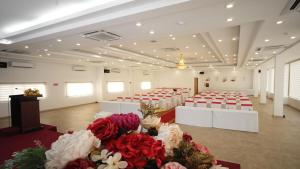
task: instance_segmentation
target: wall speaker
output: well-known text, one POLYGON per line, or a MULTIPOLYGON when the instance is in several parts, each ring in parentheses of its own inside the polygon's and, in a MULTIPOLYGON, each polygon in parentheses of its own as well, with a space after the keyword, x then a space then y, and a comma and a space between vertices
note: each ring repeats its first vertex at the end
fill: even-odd
POLYGON ((261 70, 259 68, 258 73, 261 73, 261 70))
POLYGON ((202 71, 200 72, 198 73, 202 75, 204 74, 204 71, 202 71))
POLYGON ((110 73, 110 69, 104 69, 104 73, 110 73))
POLYGON ((7 62, 0 62, 0 68, 7 68, 7 62))

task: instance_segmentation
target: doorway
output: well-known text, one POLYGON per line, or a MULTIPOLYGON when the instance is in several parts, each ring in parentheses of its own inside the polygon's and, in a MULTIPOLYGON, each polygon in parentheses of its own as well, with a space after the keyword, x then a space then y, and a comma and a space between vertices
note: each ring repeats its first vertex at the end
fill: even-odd
POLYGON ((195 78, 194 79, 194 95, 198 94, 199 93, 198 86, 198 77, 197 77, 195 78))

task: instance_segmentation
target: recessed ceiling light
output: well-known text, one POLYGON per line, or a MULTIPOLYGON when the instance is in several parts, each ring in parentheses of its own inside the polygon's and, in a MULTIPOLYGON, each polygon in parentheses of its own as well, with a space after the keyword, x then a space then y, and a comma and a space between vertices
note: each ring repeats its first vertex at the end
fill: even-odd
POLYGON ((123 62, 125 60, 120 59, 117 61, 123 62))
POLYGON ((154 30, 150 30, 149 32, 150 34, 154 34, 155 33, 154 30))
POLYGON ((41 53, 39 56, 40 57, 42 57, 41 53))
POLYGON ((294 36, 289 37, 292 39, 293 39, 297 38, 294 36))
POLYGON ((175 40, 177 38, 173 37, 172 36, 172 40, 175 40))
POLYGON ((222 39, 219 39, 218 42, 222 42, 222 39))
POLYGON ((195 38, 198 36, 194 34, 193 33, 192 37, 195 38))
POLYGON ((135 63, 138 64, 142 64, 139 62, 135 63))
POLYGON ((266 42, 267 42, 271 41, 268 39, 263 40, 266 42))
POLYGON ((190 48, 188 47, 190 46, 185 46, 186 49, 190 48))
POLYGON ((208 54, 211 54, 211 51, 208 51, 208 54))
POLYGON ((251 57, 251 61, 252 60, 255 58, 251 57))
POLYGON ((236 57, 236 54, 234 54, 232 55, 236 57))
POLYGON ((280 20, 275 23, 277 24, 282 24, 283 22, 284 21, 280 20))
POLYGON ((52 54, 48 53, 46 54, 49 56, 52 54))
POLYGON ((196 52, 193 54, 198 55, 198 53, 196 52))
POLYGON ((274 51, 271 53, 275 54, 278 52, 274 51))
POLYGON ((230 4, 229 2, 226 6, 227 9, 233 8, 234 7, 234 3, 232 1, 230 4))
POLYGON ((259 64, 254 64, 257 66, 259 64))
POLYGON ((169 34, 169 37, 173 37, 173 34, 169 34))
POLYGON ((204 48, 207 46, 203 45, 201 46, 204 48))
POLYGON ((156 57, 157 58, 159 58, 158 54, 156 57))
POLYGON ((120 44, 119 47, 122 47, 124 45, 120 44))
POLYGON ((75 45, 80 46, 80 43, 78 43, 75 45))
POLYGON ((154 54, 156 52, 158 51, 155 49, 153 49, 154 54))
POLYGON ((255 52, 255 55, 258 55, 259 53, 260 52, 255 52))
POLYGON ((227 22, 229 22, 233 21, 233 18, 231 17, 229 18, 227 18, 227 22))
POLYGON ((212 57, 213 58, 215 58, 214 54, 212 57))
POLYGON ((137 22, 136 25, 138 27, 142 26, 143 25, 139 22, 137 22))
POLYGON ((47 50, 49 49, 44 49, 45 52, 49 51, 47 50))
POLYGON ((28 49, 30 47, 26 45, 25 48, 28 49))
POLYGON ((137 43, 135 42, 132 44, 137 45, 137 43))
POLYGON ((229 55, 225 54, 225 58, 226 57, 229 55))
POLYGON ((177 24, 179 25, 183 25, 185 23, 182 21, 178 21, 177 24))
POLYGON ((233 37, 232 40, 235 41, 238 39, 235 37, 233 37))
POLYGON ((57 42, 61 42, 62 40, 61 39, 57 39, 57 42))

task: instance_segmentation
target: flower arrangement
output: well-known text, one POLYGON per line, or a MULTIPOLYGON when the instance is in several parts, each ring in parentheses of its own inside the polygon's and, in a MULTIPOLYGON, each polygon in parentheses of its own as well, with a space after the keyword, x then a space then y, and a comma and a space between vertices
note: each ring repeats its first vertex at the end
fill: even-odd
POLYGON ((24 92, 24 96, 29 96, 40 97, 43 95, 41 95, 39 90, 37 89, 33 89, 29 88, 31 89, 26 89, 24 92))
MULTIPOLYGON (((160 118, 149 114, 145 119, 140 120, 138 116, 132 113, 127 114, 115 114, 105 117, 96 119, 84 130, 76 131, 70 134, 65 134, 61 136, 54 142, 49 150, 37 148, 31 148, 31 152, 34 150, 38 150, 35 156, 31 156, 36 160, 32 165, 37 165, 42 169, 217 169, 222 167, 217 166, 214 158, 205 146, 194 142, 191 136, 183 132, 177 124, 160 124, 160 118), (147 130, 137 130, 142 126, 147 130)), ((23 163, 26 164, 26 161, 21 164, 15 161, 8 160, 5 164, 9 169, 16 168, 22 168, 23 163)), ((24 149, 21 153, 24 153, 24 149)))

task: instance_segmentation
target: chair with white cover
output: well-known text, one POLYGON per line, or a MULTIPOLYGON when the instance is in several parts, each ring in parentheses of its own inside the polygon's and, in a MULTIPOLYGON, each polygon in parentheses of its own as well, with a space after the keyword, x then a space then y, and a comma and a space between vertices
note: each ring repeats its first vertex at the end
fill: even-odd
POLYGON ((127 102, 132 102, 132 97, 125 97, 124 101, 127 102))
POLYGON ((211 108, 222 108, 222 104, 221 101, 215 100, 214 99, 211 103, 211 108))
POLYGON ((122 97, 117 97, 117 101, 122 102, 124 101, 124 98, 122 97))
POLYGON ((237 109, 237 103, 235 102, 227 102, 226 104, 226 108, 229 109, 237 109))
POLYGON ((135 102, 140 102, 142 100, 140 98, 135 96, 132 101, 135 102))
POLYGON ((177 106, 175 110, 175 123, 190 125, 204 127, 212 127, 212 111, 208 108, 193 107, 183 106, 177 106))
POLYGON ((142 100, 140 100, 146 104, 149 104, 151 100, 149 99, 151 98, 145 97, 147 98, 142 98, 142 100))
POLYGON ((151 100, 151 104, 155 105, 154 106, 160 107, 163 106, 159 103, 161 103, 161 99, 159 98, 152 98, 151 100))
POLYGON ((208 108, 207 107, 207 101, 205 100, 198 100, 196 103, 196 107, 208 108))
POLYGON ((192 107, 196 106, 195 105, 194 101, 192 100, 186 100, 185 102, 185 106, 192 107))
POLYGON ((250 103, 248 103, 244 104, 246 103, 243 104, 242 102, 241 106, 241 110, 252 111, 253 111, 253 105, 250 103))
POLYGON ((171 109, 172 107, 176 107, 172 105, 174 104, 172 97, 173 96, 168 95, 166 96, 165 97, 167 108, 167 109, 171 109))

